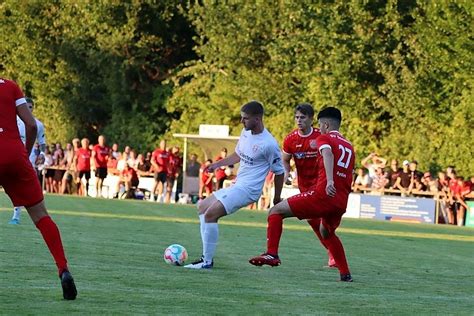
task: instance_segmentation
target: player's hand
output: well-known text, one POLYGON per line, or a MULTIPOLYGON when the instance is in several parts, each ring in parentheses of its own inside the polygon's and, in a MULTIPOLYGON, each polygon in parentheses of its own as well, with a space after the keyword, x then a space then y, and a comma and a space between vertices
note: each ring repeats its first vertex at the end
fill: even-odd
POLYGON ((331 197, 334 197, 336 193, 336 189, 334 185, 334 181, 327 181, 326 190, 327 195, 331 197))

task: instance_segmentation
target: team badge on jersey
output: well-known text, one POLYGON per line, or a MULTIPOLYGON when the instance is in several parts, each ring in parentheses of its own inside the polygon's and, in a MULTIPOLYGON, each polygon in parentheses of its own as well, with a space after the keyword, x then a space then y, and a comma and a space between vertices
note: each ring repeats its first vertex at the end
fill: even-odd
POLYGON ((253 152, 256 153, 259 149, 259 147, 256 143, 252 148, 253 152))
POLYGON ((316 149, 317 147, 317 143, 315 139, 311 139, 310 142, 310 146, 312 149, 316 149))

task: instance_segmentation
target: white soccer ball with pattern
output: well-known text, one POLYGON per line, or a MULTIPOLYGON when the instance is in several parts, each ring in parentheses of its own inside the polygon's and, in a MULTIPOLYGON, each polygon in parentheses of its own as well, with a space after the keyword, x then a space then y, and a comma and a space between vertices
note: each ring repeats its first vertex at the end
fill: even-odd
POLYGON ((164 254, 164 258, 165 262, 171 265, 182 266, 188 257, 187 251, 182 245, 176 244, 172 244, 166 248, 164 254))

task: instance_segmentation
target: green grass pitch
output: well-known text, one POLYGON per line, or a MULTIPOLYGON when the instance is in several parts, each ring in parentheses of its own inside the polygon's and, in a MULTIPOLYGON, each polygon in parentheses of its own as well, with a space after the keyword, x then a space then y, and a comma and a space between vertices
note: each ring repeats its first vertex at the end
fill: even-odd
POLYGON ((339 282, 337 270, 323 268, 327 260, 325 252, 307 224, 293 219, 285 221, 280 251, 282 262, 280 267, 254 267, 247 262, 249 258, 265 250, 266 234, 266 212, 242 210, 220 221, 220 238, 213 270, 196 271, 168 265, 163 260, 163 251, 169 244, 179 243, 185 246, 192 260, 201 255, 201 243, 195 206, 167 205, 138 201, 124 201, 48 195, 46 200, 49 211, 60 228, 71 268, 79 293, 76 301, 64 301, 53 261, 39 233, 24 211, 19 227, 7 224, 11 214, 11 203, 4 193, 0 193, 0 314, 24 315, 29 314, 57 315, 62 314, 182 314, 241 315, 286 314, 303 315, 328 314, 397 314, 401 315, 438 314, 474 315, 474 229, 470 228, 344 219, 339 230, 339 235, 345 247, 354 282, 350 284, 339 282))

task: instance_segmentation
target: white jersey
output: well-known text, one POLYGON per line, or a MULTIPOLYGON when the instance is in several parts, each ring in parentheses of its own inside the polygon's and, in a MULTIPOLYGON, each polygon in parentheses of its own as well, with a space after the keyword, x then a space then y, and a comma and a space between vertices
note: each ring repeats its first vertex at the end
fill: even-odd
POLYGON ((241 187, 246 190, 256 201, 261 194, 265 179, 270 169, 276 175, 284 174, 284 169, 281 158, 281 152, 277 142, 273 136, 266 129, 261 133, 257 134, 253 134, 249 131, 243 129, 235 149, 236 154, 240 157, 240 164, 235 185, 241 187))
MULTIPOLYGON (((37 131, 36 142, 40 145, 44 145, 46 144, 46 140, 44 126, 42 122, 35 118, 36 123, 37 127, 37 131)), ((21 139, 24 144, 26 143, 26 134, 25 125, 23 121, 17 116, 17 124, 20 136, 21 139)))
MULTIPOLYGON (((36 123, 37 127, 37 132, 36 141, 40 146, 42 145, 46 145, 46 138, 45 133, 44 126, 42 122, 35 118, 36 123)), ((25 145, 26 142, 26 131, 24 122, 17 116, 17 125, 19 132, 21 140, 25 145)), ((29 158, 33 165, 34 167, 35 163, 36 157, 32 149, 32 151, 29 158)))

